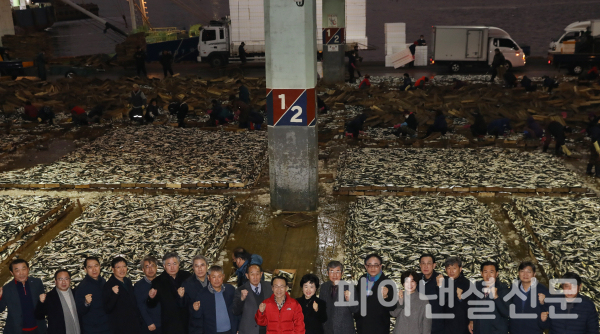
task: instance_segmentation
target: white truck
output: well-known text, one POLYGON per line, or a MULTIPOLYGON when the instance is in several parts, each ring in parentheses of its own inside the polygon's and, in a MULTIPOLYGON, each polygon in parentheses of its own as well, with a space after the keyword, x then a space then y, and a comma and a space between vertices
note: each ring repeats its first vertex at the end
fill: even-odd
POLYGON ((586 69, 595 66, 600 66, 600 18, 594 20, 580 21, 569 24, 564 30, 564 34, 557 40, 551 42, 548 52, 548 63, 558 68, 566 68, 572 73, 578 75, 582 74, 586 69))
POLYGON ((506 59, 506 64, 508 68, 524 66, 526 63, 526 56, 523 50, 510 36, 507 32, 499 28, 483 26, 433 26, 432 61, 438 64, 445 64, 449 66, 451 71, 456 73, 466 67, 481 66, 491 66, 493 59, 497 47, 506 59))

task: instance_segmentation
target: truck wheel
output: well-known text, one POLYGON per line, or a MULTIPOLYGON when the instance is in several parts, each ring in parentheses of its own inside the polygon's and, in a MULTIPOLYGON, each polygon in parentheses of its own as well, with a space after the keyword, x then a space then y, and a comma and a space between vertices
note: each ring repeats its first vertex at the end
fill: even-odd
POLYGON ((74 71, 70 70, 71 71, 67 71, 65 74, 65 78, 67 78, 71 79, 75 77, 76 73, 74 71))
POLYGON ((211 58, 210 63, 211 67, 216 68, 218 68, 224 66, 225 62, 223 58, 220 56, 215 56, 211 58))
POLYGON ((450 66, 450 71, 454 73, 458 73, 461 69, 461 64, 459 63, 452 63, 450 66))
POLYGON ((512 68, 512 63, 510 61, 506 61, 505 66, 506 64, 507 71, 510 71, 512 68))
POLYGON ((573 74, 579 75, 583 73, 583 66, 581 65, 574 65, 571 70, 573 74))

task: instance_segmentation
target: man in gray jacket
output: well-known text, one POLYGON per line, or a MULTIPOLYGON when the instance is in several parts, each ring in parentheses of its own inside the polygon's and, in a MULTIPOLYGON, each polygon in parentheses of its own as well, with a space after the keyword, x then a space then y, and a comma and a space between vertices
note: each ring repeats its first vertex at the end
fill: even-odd
POLYGON ((39 301, 40 295, 45 294, 44 289, 41 279, 29 277, 29 267, 27 262, 22 259, 17 259, 10 262, 9 269, 14 279, 5 284, 0 290, 0 313, 8 307, 8 312, 3 334, 19 334, 23 333, 42 334, 46 334, 47 328, 45 319, 40 320, 36 320, 34 312, 39 301))
POLYGON ((354 323, 353 314, 359 312, 359 306, 335 306, 336 301, 342 302, 338 289, 345 285, 343 294, 346 301, 350 301, 351 294, 350 290, 353 289, 347 285, 347 283, 341 280, 343 273, 343 265, 338 261, 332 261, 327 265, 329 281, 322 284, 320 290, 319 298, 326 302, 327 314, 327 320, 324 324, 324 328, 325 334, 352 334, 356 333, 354 323))
POLYGON ((261 303, 272 295, 272 288, 271 284, 260 280, 263 274, 261 266, 257 264, 252 264, 247 267, 246 277, 249 279, 236 290, 232 307, 232 313, 236 316, 241 317, 238 328, 239 334, 266 334, 266 328, 258 325, 255 320, 255 315, 261 303))

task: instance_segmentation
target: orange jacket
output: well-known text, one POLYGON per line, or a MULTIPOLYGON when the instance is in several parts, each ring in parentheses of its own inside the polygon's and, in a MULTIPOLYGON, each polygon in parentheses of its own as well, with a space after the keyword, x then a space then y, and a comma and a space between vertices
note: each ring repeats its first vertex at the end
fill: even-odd
POLYGON ((279 310, 275 300, 274 294, 269 298, 264 301, 266 308, 264 313, 261 313, 259 309, 255 315, 256 323, 260 326, 267 326, 267 334, 305 334, 305 329, 304 318, 300 304, 286 293, 286 300, 281 310, 279 310))

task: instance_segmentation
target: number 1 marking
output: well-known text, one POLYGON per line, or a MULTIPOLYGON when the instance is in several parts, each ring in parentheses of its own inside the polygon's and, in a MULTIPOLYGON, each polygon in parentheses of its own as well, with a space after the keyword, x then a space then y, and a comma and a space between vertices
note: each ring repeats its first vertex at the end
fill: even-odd
POLYGON ((328 29, 327 30, 328 37, 330 37, 331 33, 331 31, 332 30, 328 29))
POLYGON ((282 94, 278 96, 280 98, 281 102, 281 109, 284 110, 285 110, 285 94, 282 94))
POLYGON ((302 119, 298 118, 302 115, 302 109, 300 106, 296 106, 291 109, 291 110, 297 112, 291 119, 290 122, 298 123, 302 123, 302 119))

